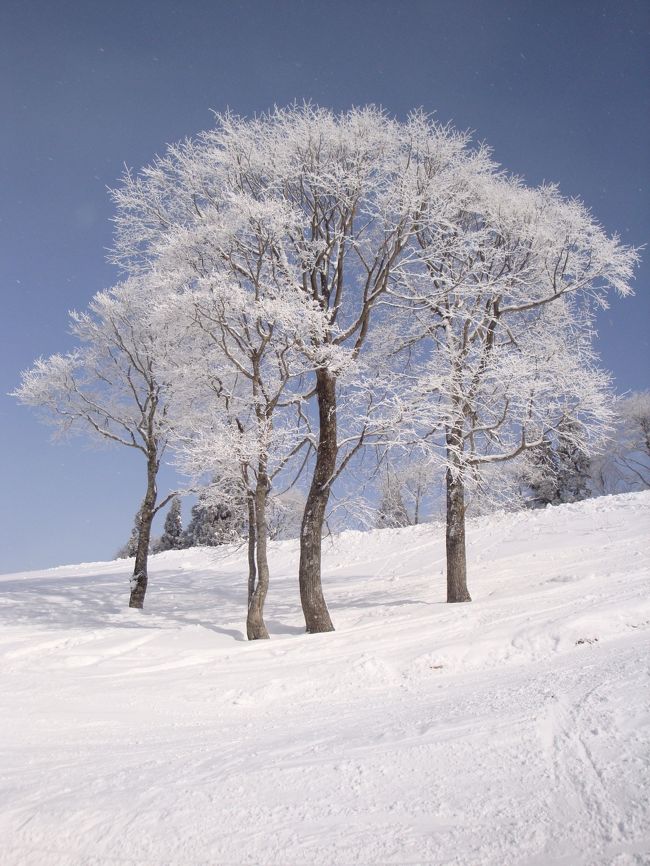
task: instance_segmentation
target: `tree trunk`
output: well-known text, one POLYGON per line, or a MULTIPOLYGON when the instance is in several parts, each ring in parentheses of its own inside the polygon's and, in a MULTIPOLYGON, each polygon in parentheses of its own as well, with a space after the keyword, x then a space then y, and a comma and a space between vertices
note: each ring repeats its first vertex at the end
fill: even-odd
POLYGON ((319 439, 313 478, 306 503, 301 526, 299 578, 301 602, 305 620, 307 633, 320 633, 334 630, 322 591, 321 574, 321 546, 322 532, 332 479, 335 470, 338 450, 336 406, 336 377, 324 368, 315 372, 320 424, 319 439))
POLYGON ((256 554, 256 523, 255 500, 253 492, 249 490, 247 494, 248 516, 248 564, 249 568, 248 583, 248 598, 247 603, 249 609, 255 591, 257 571, 255 558, 256 554))
POLYGON ((263 619, 263 610, 269 583, 269 571, 267 553, 267 541, 268 531, 266 517, 266 506, 269 484, 265 469, 259 469, 255 494, 255 517, 257 581, 248 607, 247 626, 247 636, 249 640, 268 639, 269 635, 263 619))
POLYGON ((446 471, 447 510, 446 515, 446 556, 447 578, 447 602, 451 603, 471 601, 466 582, 465 510, 463 480, 459 472, 454 473, 450 467, 446 471))
POLYGON ((140 522, 137 551, 136 555, 133 575, 131 579, 131 591, 129 603, 130 608, 143 609, 148 581, 148 557, 150 542, 152 522, 155 515, 155 507, 157 495, 156 478, 158 467, 157 460, 155 456, 149 456, 147 463, 147 491, 140 510, 140 522))

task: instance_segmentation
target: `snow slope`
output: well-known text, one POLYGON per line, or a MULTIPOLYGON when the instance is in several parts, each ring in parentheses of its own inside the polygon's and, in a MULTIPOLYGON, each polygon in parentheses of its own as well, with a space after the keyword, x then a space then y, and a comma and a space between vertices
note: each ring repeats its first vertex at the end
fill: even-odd
POLYGON ((443 536, 439 526, 345 534, 325 544, 325 589, 337 631, 326 635, 303 635, 296 582, 297 543, 272 544, 272 585, 266 609, 272 641, 247 643, 243 633, 246 550, 226 549, 166 553, 153 558, 147 609, 143 614, 126 610, 128 562, 94 563, 1 577, 0 863, 63 866, 246 864, 431 864, 535 866, 650 863, 649 493, 604 498, 535 512, 481 518, 469 524, 472 605, 444 605, 443 536))

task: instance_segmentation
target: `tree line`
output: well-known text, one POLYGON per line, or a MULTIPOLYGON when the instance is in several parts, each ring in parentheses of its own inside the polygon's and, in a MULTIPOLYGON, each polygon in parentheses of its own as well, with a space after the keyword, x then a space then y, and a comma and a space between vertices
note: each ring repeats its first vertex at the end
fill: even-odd
MULTIPOLYGON (((174 496, 158 497, 157 472, 168 450, 193 490, 217 476, 219 501, 227 508, 237 502, 244 514, 249 562, 247 632, 249 639, 267 638, 263 607, 269 586, 268 539, 273 502, 300 481, 305 491, 300 523, 299 592, 308 633, 333 629, 321 582, 321 545, 328 507, 351 479, 370 473, 370 451, 387 467, 415 463, 444 474, 446 510, 447 601, 469 601, 465 556, 465 513, 475 492, 501 489, 513 468, 532 475, 544 452, 548 461, 557 443, 588 456, 608 437, 614 417, 612 385, 593 349, 593 317, 611 292, 627 296, 639 252, 608 236, 580 201, 563 197, 555 185, 532 187, 498 167, 487 148, 418 110, 402 122, 371 106, 337 114, 308 104, 279 109, 252 119, 224 113, 211 130, 172 146, 138 173, 127 171, 113 193, 115 238, 110 260, 122 270, 123 281, 94 297, 87 312, 70 314, 78 349, 38 361, 24 375, 16 397, 39 410, 62 433, 84 431, 139 451, 147 473, 137 526, 130 606, 144 605, 153 518, 174 496)), ((420 509, 427 472, 412 482, 414 508, 420 509)))

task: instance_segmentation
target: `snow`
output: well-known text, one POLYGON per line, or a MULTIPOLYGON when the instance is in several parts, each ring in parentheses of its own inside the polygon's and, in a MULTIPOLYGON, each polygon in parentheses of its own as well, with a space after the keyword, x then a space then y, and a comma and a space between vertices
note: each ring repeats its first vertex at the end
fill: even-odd
POLYGON ((444 532, 437 526, 343 534, 324 543, 324 587, 337 632, 304 635, 297 591, 297 541, 271 543, 272 581, 266 611, 272 641, 245 642, 246 549, 235 547, 166 552, 153 558, 145 613, 126 610, 129 562, 93 563, 1 577, 0 864, 54 866, 245 864, 455 864, 459 866, 580 866, 650 864, 649 548, 650 496, 649 492, 601 498, 536 512, 492 515, 468 522, 471 604, 445 605, 443 572, 444 532))

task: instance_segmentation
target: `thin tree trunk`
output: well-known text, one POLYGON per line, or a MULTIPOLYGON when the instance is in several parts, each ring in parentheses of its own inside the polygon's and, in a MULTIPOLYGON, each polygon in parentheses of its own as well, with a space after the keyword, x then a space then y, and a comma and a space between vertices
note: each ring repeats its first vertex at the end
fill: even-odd
POLYGON ((258 478, 255 493, 255 521, 256 539, 257 581, 248 606, 247 627, 247 636, 249 640, 268 639, 269 635, 264 622, 263 611, 269 584, 269 571, 267 553, 267 542, 268 532, 266 516, 266 506, 269 484, 265 468, 261 468, 258 472, 258 478))
POLYGON ((321 541, 326 509, 329 497, 332 477, 335 471, 338 450, 336 406, 336 377, 324 368, 316 371, 320 426, 319 439, 313 478, 307 498, 301 528, 299 578, 301 602, 308 634, 334 631, 322 590, 321 573, 321 541))
POLYGON ((465 515, 464 486, 457 453, 461 440, 459 432, 455 430, 447 433, 447 456, 452 465, 448 466, 446 473, 446 557, 447 579, 447 602, 452 603, 472 601, 467 588, 465 530, 465 515))
POLYGON ((152 524, 155 513, 155 508, 157 495, 156 478, 158 467, 158 463, 155 455, 149 455, 147 463, 147 491, 140 510, 140 523, 137 549, 133 575, 131 579, 131 588, 129 608, 143 609, 148 582, 148 558, 152 524))
POLYGON ((251 603, 256 584, 256 578, 257 574, 255 557, 256 555, 256 524, 255 501, 253 492, 249 490, 247 494, 248 516, 248 564, 249 568, 248 583, 248 607, 250 608, 251 603))

